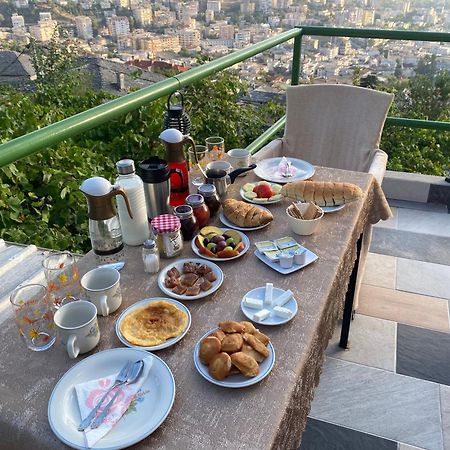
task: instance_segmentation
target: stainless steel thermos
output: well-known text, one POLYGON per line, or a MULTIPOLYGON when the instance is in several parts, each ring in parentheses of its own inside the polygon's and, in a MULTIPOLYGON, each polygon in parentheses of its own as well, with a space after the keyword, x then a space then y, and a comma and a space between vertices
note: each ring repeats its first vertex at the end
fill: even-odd
POLYGON ((170 201, 170 178, 171 174, 176 173, 180 177, 182 185, 184 181, 181 169, 171 169, 166 161, 157 157, 151 157, 139 164, 140 171, 139 173, 144 183, 144 188, 147 210, 148 219, 150 220, 155 217, 162 214, 168 214, 171 212, 170 201))

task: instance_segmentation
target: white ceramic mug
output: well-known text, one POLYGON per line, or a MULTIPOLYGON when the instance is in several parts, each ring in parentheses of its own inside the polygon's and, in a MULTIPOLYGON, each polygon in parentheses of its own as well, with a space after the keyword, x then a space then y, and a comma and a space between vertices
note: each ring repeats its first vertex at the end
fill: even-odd
POLYGON ((96 347, 100 339, 100 335, 97 318, 97 308, 93 303, 82 300, 68 303, 59 308, 54 315, 54 321, 58 331, 58 334, 66 348, 68 354, 70 358, 74 359, 80 354, 86 353, 96 347))
POLYGON ((120 274, 116 269, 110 268, 97 268, 90 271, 83 276, 81 280, 81 284, 85 292, 86 299, 95 304, 99 312, 103 316, 107 316, 118 309, 122 303, 122 299, 120 287, 120 274))
POLYGON ((219 161, 213 161, 207 164, 206 169, 207 170, 212 170, 210 169, 219 170, 224 170, 228 175, 232 170, 232 165, 227 161, 221 160, 219 161))
POLYGON ((251 156, 250 152, 246 149, 232 149, 227 152, 227 156, 228 160, 232 166, 233 169, 236 169, 244 167, 248 167, 251 163, 251 156))

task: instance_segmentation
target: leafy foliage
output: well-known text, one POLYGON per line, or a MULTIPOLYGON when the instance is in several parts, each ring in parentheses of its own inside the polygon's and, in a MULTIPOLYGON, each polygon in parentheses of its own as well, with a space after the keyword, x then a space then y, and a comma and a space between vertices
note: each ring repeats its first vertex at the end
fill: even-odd
MULTIPOLYGON (((450 133, 441 131, 386 126, 383 133, 381 146, 389 155, 388 168, 392 170, 421 173, 442 176, 445 168, 450 166, 450 133)), ((389 115, 412 118, 450 122, 450 74, 446 71, 441 71, 435 74, 423 72, 410 79, 402 81, 392 81, 387 88, 395 94, 395 99, 389 115)))

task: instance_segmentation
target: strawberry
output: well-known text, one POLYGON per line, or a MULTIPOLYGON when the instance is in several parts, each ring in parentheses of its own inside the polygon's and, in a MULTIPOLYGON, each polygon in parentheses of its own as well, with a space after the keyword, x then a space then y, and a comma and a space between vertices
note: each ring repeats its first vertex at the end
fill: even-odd
POLYGON ((260 184, 256 186, 253 190, 257 195, 258 198, 270 198, 273 194, 273 192, 270 185, 266 184, 260 184))

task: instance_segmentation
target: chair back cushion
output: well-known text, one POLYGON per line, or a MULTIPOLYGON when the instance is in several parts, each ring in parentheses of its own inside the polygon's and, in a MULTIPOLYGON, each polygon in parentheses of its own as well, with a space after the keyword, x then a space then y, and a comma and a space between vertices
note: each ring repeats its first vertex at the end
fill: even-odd
POLYGON ((283 154, 307 160, 313 164, 350 170, 368 171, 372 158, 374 150, 378 148, 387 113, 393 98, 392 94, 377 91, 369 89, 345 85, 321 84, 293 86, 287 87, 287 115, 283 146, 283 154))

